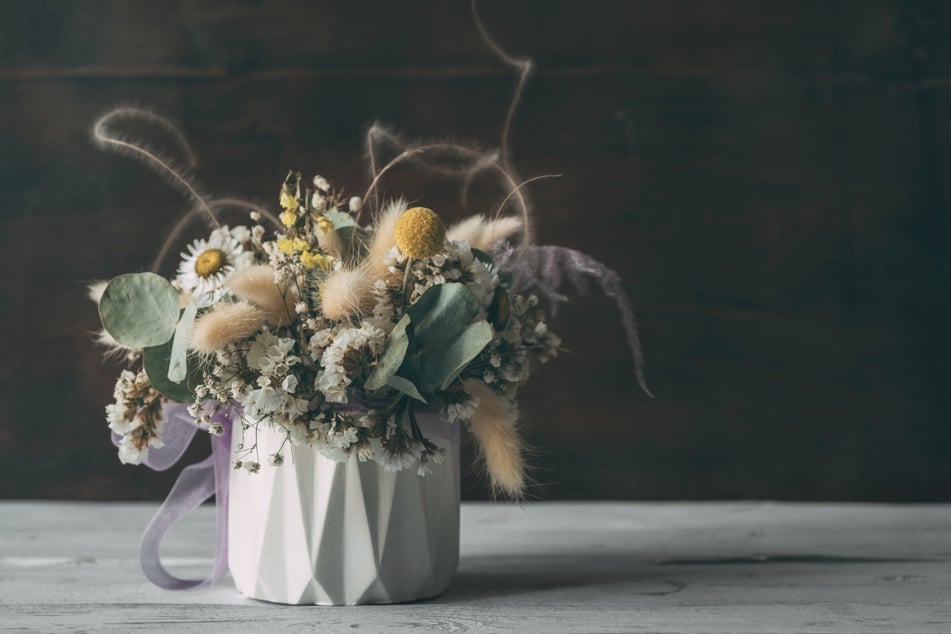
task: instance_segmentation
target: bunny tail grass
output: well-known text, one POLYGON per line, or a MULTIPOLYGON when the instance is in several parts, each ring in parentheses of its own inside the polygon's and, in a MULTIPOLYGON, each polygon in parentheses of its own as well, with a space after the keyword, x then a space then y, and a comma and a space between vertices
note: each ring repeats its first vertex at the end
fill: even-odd
POLYGON ((373 298, 371 292, 373 288, 373 281, 365 269, 360 268, 354 269, 339 269, 329 274, 319 287, 319 292, 321 311, 326 318, 337 321, 341 321, 363 314, 372 304, 373 298))
POLYGON ((517 430, 518 412, 516 406, 493 391, 483 382, 469 378, 463 383, 465 391, 480 401, 470 420, 469 428, 476 439, 488 474, 494 495, 501 495, 516 499, 523 499, 526 482, 522 443, 517 430))
POLYGON ((384 262, 384 256, 395 244, 395 228, 397 219, 406 210, 408 203, 402 197, 387 203, 375 221, 372 235, 367 254, 367 272, 375 279, 382 279, 389 273, 388 268, 384 262))
POLYGON ((290 323, 293 312, 293 306, 297 299, 297 293, 291 288, 283 290, 274 281, 274 269, 267 265, 255 265, 237 271, 229 278, 227 286, 235 296, 256 306, 265 312, 267 321, 279 326, 290 323))
POLYGON ((226 348, 228 344, 248 338, 264 325, 266 318, 265 312, 256 307, 244 302, 217 304, 211 311, 202 315, 196 320, 189 347, 199 353, 209 355, 226 348))
POLYGON ((447 231, 447 240, 465 240, 470 247, 486 251, 494 244, 501 240, 506 240, 522 230, 523 218, 510 216, 491 220, 480 215, 476 215, 468 218, 451 227, 447 231))

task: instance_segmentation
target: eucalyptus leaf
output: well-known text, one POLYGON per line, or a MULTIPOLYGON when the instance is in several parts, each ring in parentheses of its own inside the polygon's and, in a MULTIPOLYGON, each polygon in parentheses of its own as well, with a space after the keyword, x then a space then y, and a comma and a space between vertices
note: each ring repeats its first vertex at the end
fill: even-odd
POLYGON ((105 330, 119 343, 132 348, 146 348, 166 343, 173 337, 179 318, 179 302, 178 291, 165 279, 153 273, 133 273, 119 276, 110 281, 105 290, 99 304, 100 317, 105 330))
POLYGON ((334 210, 322 214, 334 223, 334 228, 339 231, 341 228, 357 226, 355 219, 349 213, 334 210))
POLYGON ((384 344, 384 348, 373 370, 365 383, 364 388, 369 391, 380 389, 388 384, 389 379, 394 375, 403 362, 409 343, 409 337, 407 330, 411 319, 409 315, 404 314, 391 331, 384 344))
POLYGON ((407 309, 407 313, 411 316, 414 334, 421 337, 425 331, 426 345, 437 346, 451 342, 459 332, 471 323, 481 307, 479 300, 462 283, 449 283, 430 287, 418 301, 407 309))
POLYGON ((453 382, 470 362, 477 357, 494 337, 494 331, 488 322, 483 320, 469 325, 458 336, 441 354, 434 355, 423 364, 423 370, 427 376, 439 389, 444 390, 453 382))
MULTIPOLYGON (((143 350, 144 369, 149 380, 155 389, 162 393, 165 397, 174 402, 187 403, 194 401, 194 395, 191 389, 190 384, 195 377, 186 375, 186 380, 179 382, 172 382, 168 377, 172 346, 172 341, 170 340, 157 346, 148 347, 143 350)), ((194 371, 189 374, 195 375, 194 371)))
POLYGON ((490 324, 483 320, 472 323, 481 308, 480 301, 462 284, 450 283, 432 287, 412 306, 394 328, 387 340, 379 360, 365 386, 369 391, 386 385, 425 402, 425 396, 448 387, 493 338, 494 332, 490 324))
POLYGON ((414 384, 409 380, 397 375, 393 375, 388 380, 388 385, 401 392, 425 404, 429 403, 420 393, 414 384))
POLYGON ((167 377, 171 382, 180 383, 185 380, 187 373, 187 346, 190 341, 194 327, 198 308, 197 303, 192 301, 185 308, 176 327, 171 346, 167 377))

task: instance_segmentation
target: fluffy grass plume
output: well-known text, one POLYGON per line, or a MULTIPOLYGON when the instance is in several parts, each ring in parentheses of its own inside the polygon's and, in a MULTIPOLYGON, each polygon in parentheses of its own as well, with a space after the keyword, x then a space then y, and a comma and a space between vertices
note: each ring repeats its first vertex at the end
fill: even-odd
POLYGON ((266 320, 280 326, 288 324, 294 313, 293 307, 297 299, 296 292, 292 289, 284 290, 274 282, 274 269, 267 265, 255 265, 235 272, 229 279, 227 285, 233 294, 239 298, 256 306, 266 313, 266 320))
POLYGON ((367 263, 367 273, 375 279, 381 279, 389 273, 387 266, 383 262, 385 254, 396 244, 395 237, 395 230, 397 219, 406 210, 408 203, 401 197, 386 204, 376 220, 371 240, 368 246, 367 263))
POLYGON ((364 267, 353 269, 339 269, 329 274, 319 287, 321 311, 328 319, 340 321, 364 314, 372 304, 373 298, 371 292, 373 288, 373 280, 364 267))
POLYGON ((464 382, 464 390, 480 401, 470 421, 469 429, 476 439, 495 495, 501 494, 518 499, 523 497, 526 480, 523 459, 523 449, 516 425, 518 414, 517 407, 493 391, 484 382, 473 379, 469 379, 464 382))
POLYGON ((460 222, 449 228, 447 232, 447 240, 464 240, 473 248, 486 251, 497 241, 509 238, 522 230, 524 221, 520 218, 509 216, 491 220, 480 215, 475 215, 460 222))
POLYGON ((250 337, 267 322, 267 314, 260 309, 245 302, 236 303, 219 303, 210 311, 199 317, 196 321, 189 346, 193 350, 202 354, 212 354, 223 349, 230 343, 250 337))
POLYGON ((105 290, 109 283, 108 281, 98 280, 87 284, 87 290, 88 296, 92 301, 98 305, 103 295, 105 290))

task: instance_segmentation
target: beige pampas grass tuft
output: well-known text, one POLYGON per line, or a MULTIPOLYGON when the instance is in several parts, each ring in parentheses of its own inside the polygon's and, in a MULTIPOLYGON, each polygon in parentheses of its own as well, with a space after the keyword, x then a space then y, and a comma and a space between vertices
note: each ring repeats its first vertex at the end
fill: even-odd
POLYGON ((384 263, 384 257, 389 250, 396 245, 395 236, 395 230, 397 219, 406 210, 408 203, 401 197, 386 204, 376 220, 371 241, 368 247, 367 264, 367 273, 375 279, 381 279, 389 273, 388 268, 384 263))
POLYGON ((87 289, 88 296, 92 301, 98 305, 101 300, 105 290, 109 283, 108 281, 97 280, 88 284, 87 289))
POLYGON ((476 439, 489 476, 493 491, 496 495, 501 494, 518 499, 523 497, 526 480, 522 454, 523 448, 516 426, 518 415, 517 407, 489 388, 484 382, 474 379, 468 379, 463 382, 464 390, 480 401, 470 420, 469 428, 476 439))
POLYGON ((293 288, 289 288, 284 292, 274 281, 274 269, 266 265, 255 265, 235 272, 229 279, 227 285, 230 291, 239 298, 256 306, 266 313, 266 320, 279 326, 288 324, 294 314, 293 307, 297 300, 297 293, 293 288))
POLYGON ((320 304, 323 315, 329 319, 339 321, 363 314, 372 306, 373 298, 371 293, 374 283, 364 267, 353 269, 339 269, 329 274, 319 287, 320 304))
POLYGON ((136 354, 136 350, 117 342, 104 328, 95 333, 95 343, 105 348, 103 354, 104 358, 112 358, 116 359, 130 355, 136 354))
POLYGON ((248 338, 263 326, 267 320, 267 314, 260 309, 245 302, 219 303, 210 311, 200 316, 196 321, 189 346, 192 350, 204 354, 212 354, 227 347, 229 343, 248 338))
POLYGON ((449 228, 447 232, 447 240, 465 240, 470 247, 486 251, 497 241, 507 239, 521 231, 523 227, 523 222, 521 218, 508 216, 490 220, 480 215, 476 215, 466 219, 449 228))

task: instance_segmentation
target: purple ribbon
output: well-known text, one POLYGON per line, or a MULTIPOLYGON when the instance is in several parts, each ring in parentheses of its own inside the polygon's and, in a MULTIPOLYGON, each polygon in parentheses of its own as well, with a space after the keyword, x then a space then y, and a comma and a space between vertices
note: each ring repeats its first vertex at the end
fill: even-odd
MULTIPOLYGON (((168 496, 152 518, 143 535, 140 546, 140 563, 146 577, 155 585, 168 590, 181 590, 208 586, 220 580, 228 570, 228 495, 233 411, 231 407, 223 407, 213 414, 212 421, 222 424, 224 431, 221 436, 211 436, 212 453, 203 461, 184 467, 168 496), (160 560, 159 548, 162 540, 173 524, 208 500, 215 495, 217 544, 214 568, 209 576, 203 579, 181 579, 169 573, 160 560)), ((197 430, 201 429, 188 412, 185 405, 169 404, 164 409, 166 421, 162 430, 163 447, 150 449, 144 464, 155 471, 164 471, 179 461, 189 445, 197 430)), ((113 433, 114 445, 121 437, 113 433)))
MULTIPOLYGON (((155 585, 168 590, 182 590, 209 586, 220 580, 228 570, 228 497, 233 416, 237 405, 218 407, 211 420, 220 423, 225 431, 219 436, 211 436, 212 453, 204 460, 183 469, 165 500, 152 518, 143 535, 140 546, 140 563, 146 577, 155 585), (214 568, 209 576, 203 579, 181 579, 169 573, 160 560, 160 543, 172 525, 213 496, 216 506, 217 543, 214 568)), ((143 464, 155 471, 165 471, 179 461, 198 430, 207 427, 197 425, 183 404, 167 404, 164 409, 166 419, 161 435, 164 445, 158 448, 151 448, 143 464)), ((428 437, 439 437, 455 443, 459 442, 460 424, 445 422, 435 410, 423 410, 416 413, 419 429, 428 437)), ((367 413, 370 404, 351 404, 344 409, 351 413, 367 413)), ((117 447, 122 436, 112 433, 113 442, 117 447)))

